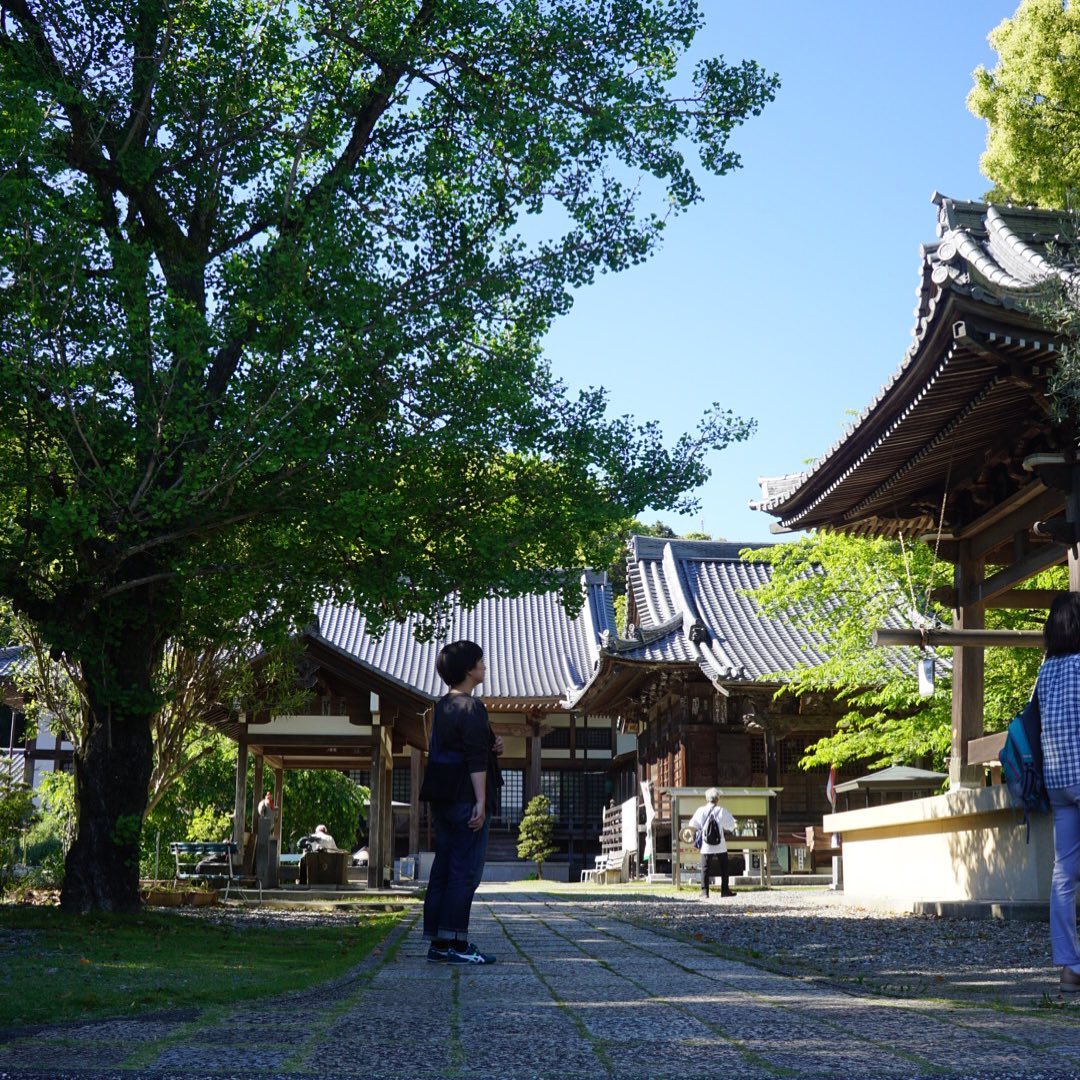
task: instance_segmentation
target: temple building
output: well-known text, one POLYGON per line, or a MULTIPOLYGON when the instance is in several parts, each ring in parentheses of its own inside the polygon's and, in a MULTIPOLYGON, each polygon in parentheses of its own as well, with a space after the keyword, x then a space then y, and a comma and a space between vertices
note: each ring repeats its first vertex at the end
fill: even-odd
POLYGON ((609 631, 602 639, 598 662, 586 685, 570 696, 567 703, 576 715, 615 716, 620 730, 637 734, 639 771, 657 813, 656 858, 661 867, 671 862, 671 789, 700 788, 782 790, 770 799, 769 825, 772 845, 801 845, 808 826, 818 825, 828 806, 825 795, 827 768, 800 769, 798 764, 810 744, 833 732, 843 710, 830 695, 776 695, 786 682, 775 673, 823 660, 828 643, 785 620, 763 616, 754 600, 753 591, 771 578, 768 563, 743 561, 740 550, 760 546, 634 536, 630 543, 627 577, 627 630, 623 638, 609 631))
MULTIPOLYGON (((1048 896, 1052 843, 1048 819, 1039 818, 1028 845, 1001 786, 987 784, 1002 736, 986 735, 983 696, 984 648, 1004 645, 1040 646, 1041 634, 985 631, 987 608, 1047 609, 1054 593, 1018 588, 1037 572, 1066 563, 1070 590, 1080 589, 1080 469, 1077 464, 1077 403, 1051 400, 1060 343, 1039 310, 1048 285, 1076 288, 1075 237, 1066 214, 961 201, 936 195, 937 239, 922 248, 913 340, 898 369, 843 437, 806 471, 764 482, 758 507, 776 518, 775 532, 822 528, 869 536, 923 536, 953 568, 953 585, 940 596, 954 610, 953 628, 878 637, 954 647, 950 789, 946 795, 831 815, 825 826, 844 835, 845 889, 855 897, 906 904, 1037 902, 1048 896)), ((1009 717, 993 717, 992 729, 1001 731, 1009 717)), ((1030 688, 1019 687, 1018 704, 1030 688)))
POLYGON ((223 727, 238 744, 236 839, 250 831, 251 806, 239 783, 253 755, 256 792, 273 785, 280 801, 283 769, 335 767, 372 788, 368 823, 369 885, 389 879, 394 858, 432 848, 419 791, 434 704, 446 691, 436 672, 436 656, 443 642, 468 637, 484 649, 488 677, 478 691, 504 744, 502 806, 492 825, 488 862, 515 861, 517 825, 530 798, 541 793, 549 798, 556 821, 556 840, 572 869, 597 849, 604 805, 635 791, 635 737, 617 729, 613 717, 588 717, 569 709, 564 701, 578 694, 598 664, 602 638, 614 630, 612 597, 605 573, 581 574, 582 606, 569 616, 557 591, 516 597, 490 597, 467 609, 451 600, 438 639, 423 641, 418 620, 409 618, 372 635, 365 619, 352 605, 325 603, 317 607, 313 624, 304 633, 300 674, 312 692, 305 715, 273 716, 266 712, 232 717, 223 727))

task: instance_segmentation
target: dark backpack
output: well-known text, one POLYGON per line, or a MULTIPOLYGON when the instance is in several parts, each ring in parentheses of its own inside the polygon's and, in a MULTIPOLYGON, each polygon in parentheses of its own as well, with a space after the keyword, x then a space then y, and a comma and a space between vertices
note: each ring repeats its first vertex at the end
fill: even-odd
POLYGON ((704 843, 715 846, 722 844, 722 833, 715 815, 715 809, 710 811, 704 825, 703 834, 704 843))
POLYGON ((1050 805, 1043 774, 1043 757, 1041 747, 1041 717, 1037 697, 1034 693, 1023 711, 1011 720, 1006 733, 1005 743, 999 754, 1003 778, 1015 809, 1022 812, 1027 831, 1027 840, 1031 839, 1029 814, 1033 812, 1048 812, 1050 805))

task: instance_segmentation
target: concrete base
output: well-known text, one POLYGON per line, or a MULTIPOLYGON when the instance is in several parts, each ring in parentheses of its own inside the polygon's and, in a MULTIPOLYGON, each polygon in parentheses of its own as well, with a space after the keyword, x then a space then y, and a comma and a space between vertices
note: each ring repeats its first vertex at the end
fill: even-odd
POLYGON ((933 915, 946 918, 980 920, 996 919, 1029 922, 1049 923, 1049 904, 1040 902, 987 902, 971 901, 965 902, 955 901, 953 902, 915 902, 911 909, 914 914, 933 915))
POLYGON ((1006 787, 958 788, 941 795, 825 816, 825 831, 842 834, 845 899, 869 906, 914 911, 913 904, 946 905, 976 903, 987 905, 1047 904, 1053 860, 1052 820, 1049 814, 1032 815, 1029 842, 1026 829, 1011 807, 1006 787))

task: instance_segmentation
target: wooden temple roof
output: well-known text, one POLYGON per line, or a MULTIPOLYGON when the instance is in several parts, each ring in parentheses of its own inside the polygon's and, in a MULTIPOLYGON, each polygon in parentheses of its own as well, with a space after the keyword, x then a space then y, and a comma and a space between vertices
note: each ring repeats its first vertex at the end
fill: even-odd
POLYGON ((627 561, 628 627, 625 639, 611 632, 602 637, 599 662, 590 682, 570 697, 566 705, 583 712, 621 714, 626 703, 661 672, 682 672, 720 688, 742 684, 759 684, 763 676, 801 664, 821 663, 828 644, 820 634, 809 632, 787 620, 763 616, 753 597, 753 591, 771 579, 770 565, 743 561, 739 551, 769 545, 675 540, 633 536, 627 561))
POLYGON ((940 528, 952 536, 993 508, 1011 500, 1035 498, 1045 491, 1021 463, 1030 455, 1062 451, 1069 438, 1052 422, 1045 387, 1057 357, 1054 338, 1031 308, 1050 278, 1075 279, 1075 266, 1068 261, 1070 232, 1065 215, 1046 211, 959 201, 936 195, 938 240, 923 247, 912 342, 896 372, 840 439, 808 471, 761 480, 761 498, 750 504, 778 518, 774 531, 782 532, 826 526, 864 535, 927 534, 940 528))

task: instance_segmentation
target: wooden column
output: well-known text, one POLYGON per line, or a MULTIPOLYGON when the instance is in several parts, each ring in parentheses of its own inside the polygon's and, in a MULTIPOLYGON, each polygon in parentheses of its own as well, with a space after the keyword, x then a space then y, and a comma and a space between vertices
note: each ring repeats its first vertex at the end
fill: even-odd
MULTIPOLYGON (((983 735, 984 689, 984 650, 982 646, 960 646, 953 649, 952 695, 952 739, 949 775, 951 788, 983 786, 983 767, 968 765, 966 743, 983 735)), ((985 626, 985 613, 983 604, 967 602, 973 586, 983 581, 985 565, 982 557, 972 557, 970 540, 959 544, 958 560, 953 574, 958 607, 954 610, 953 628, 960 630, 982 630, 985 626)))
POLYGON ((1072 526, 1072 542, 1068 548, 1068 558, 1069 592, 1080 592, 1080 549, 1076 541, 1080 533, 1080 467, 1074 465, 1071 470, 1070 485, 1066 500, 1066 519, 1072 526))
POLYGON ((234 810, 233 840, 236 844, 241 860, 244 852, 244 835, 246 831, 246 782, 248 751, 246 729, 241 732, 238 743, 235 785, 234 810))
POLYGON ((274 799, 277 812, 275 824, 277 863, 280 867, 280 859, 282 851, 283 813, 283 768, 274 768, 274 799))
POLYGON ((394 837, 392 795, 393 759, 392 754, 392 727, 384 722, 383 764, 382 812, 383 885, 388 886, 392 880, 394 852, 394 837))
POLYGON ((371 694, 372 745, 371 786, 368 823, 369 843, 368 886, 372 888, 382 888, 385 880, 385 870, 390 856, 386 849, 386 839, 388 832, 388 823, 386 819, 390 812, 390 786, 386 763, 392 763, 392 750, 389 726, 382 722, 378 695, 371 694))
POLYGON ((410 801, 408 842, 410 855, 418 853, 420 849, 420 804, 419 793, 422 781, 422 751, 416 747, 410 747, 410 801))
POLYGON ((258 805, 262 798, 264 789, 263 784, 264 762, 263 755, 260 753, 256 755, 254 763, 253 786, 251 813, 252 823, 256 822, 258 805))
POLYGON ((524 804, 522 808, 524 810, 530 800, 541 792, 541 737, 538 723, 532 727, 533 734, 527 737, 527 757, 524 781, 524 804))

